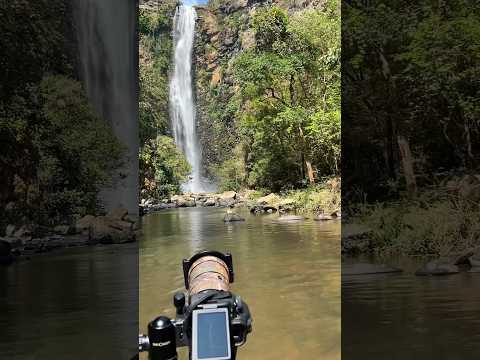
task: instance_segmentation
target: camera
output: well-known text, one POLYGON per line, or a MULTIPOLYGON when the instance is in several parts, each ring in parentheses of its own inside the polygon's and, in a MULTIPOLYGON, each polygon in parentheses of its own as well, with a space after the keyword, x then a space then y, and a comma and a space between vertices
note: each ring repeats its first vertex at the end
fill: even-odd
POLYGON ((252 318, 248 306, 241 298, 230 291, 230 285, 234 280, 232 255, 214 251, 202 251, 183 261, 183 269, 186 292, 179 292, 174 295, 173 302, 176 309, 176 319, 171 319, 165 316, 159 316, 148 324, 148 335, 139 335, 139 351, 147 351, 150 360, 178 360, 177 347, 189 347, 189 360, 232 360, 236 359, 237 348, 245 343, 248 335, 252 330, 252 318))

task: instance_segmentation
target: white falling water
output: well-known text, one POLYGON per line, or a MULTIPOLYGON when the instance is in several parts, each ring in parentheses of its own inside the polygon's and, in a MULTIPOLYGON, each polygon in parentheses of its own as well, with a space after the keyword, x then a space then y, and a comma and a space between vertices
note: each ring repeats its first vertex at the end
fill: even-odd
POLYGON ((114 176, 114 186, 102 191, 101 197, 107 211, 120 206, 126 207, 131 214, 136 214, 138 210, 138 100, 137 92, 138 76, 138 46, 136 38, 137 5, 135 0, 73 0, 73 13, 76 29, 76 37, 80 60, 79 69, 82 81, 93 106, 102 119, 109 123, 118 139, 126 146, 124 165, 114 176))
POLYGON ((194 7, 184 5, 178 7, 175 17, 174 24, 174 39, 175 43, 174 64, 174 69, 171 76, 170 87, 170 97, 171 117, 174 137, 177 145, 183 152, 192 168, 190 179, 183 187, 183 191, 200 192, 206 192, 207 183, 202 179, 201 170, 201 149, 198 141, 196 129, 196 112, 193 92, 192 69, 192 58, 195 30, 196 13, 194 7))

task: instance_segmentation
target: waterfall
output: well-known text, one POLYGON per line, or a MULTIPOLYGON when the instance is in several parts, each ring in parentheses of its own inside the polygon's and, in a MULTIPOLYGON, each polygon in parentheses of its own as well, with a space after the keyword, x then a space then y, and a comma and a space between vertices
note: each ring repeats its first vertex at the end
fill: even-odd
POLYGON ((115 175, 113 187, 103 190, 100 196, 107 211, 120 206, 127 208, 132 215, 138 213, 138 72, 138 46, 136 29, 138 9, 138 0, 73 0, 73 15, 76 31, 79 56, 79 68, 80 76, 92 105, 100 116, 110 124, 116 136, 127 148, 123 167, 115 175))
POLYGON ((195 30, 196 13, 194 7, 183 5, 177 8, 174 21, 174 35, 175 49, 173 62, 174 66, 170 82, 170 98, 171 118, 174 137, 177 145, 185 155, 192 168, 190 179, 183 187, 183 191, 199 192, 203 192, 207 191, 208 183, 202 178, 201 169, 201 149, 199 145, 196 128, 196 111, 193 91, 192 68, 192 58, 195 30))

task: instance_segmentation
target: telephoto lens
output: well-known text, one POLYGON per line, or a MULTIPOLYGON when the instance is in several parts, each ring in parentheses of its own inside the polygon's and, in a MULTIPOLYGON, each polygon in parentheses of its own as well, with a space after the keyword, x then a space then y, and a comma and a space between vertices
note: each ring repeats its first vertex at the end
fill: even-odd
POLYGON ((148 325, 148 336, 150 345, 149 350, 149 360, 177 360, 176 341, 176 335, 175 326, 169 318, 164 316, 160 316, 152 321, 148 325))
POLYGON ((229 283, 229 270, 227 264, 218 257, 209 255, 201 257, 192 263, 188 273, 189 295, 192 296, 206 290, 215 290, 228 292, 230 288, 229 283))

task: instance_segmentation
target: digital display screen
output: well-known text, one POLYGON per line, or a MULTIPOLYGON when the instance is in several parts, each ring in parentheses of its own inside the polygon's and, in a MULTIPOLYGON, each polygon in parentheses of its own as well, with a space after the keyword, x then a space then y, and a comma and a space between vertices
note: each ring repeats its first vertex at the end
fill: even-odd
POLYGON ((226 309, 216 309, 214 310, 202 311, 202 310, 194 312, 196 318, 194 331, 196 334, 196 359, 200 360, 215 359, 230 359, 230 342, 228 324, 228 314, 226 309))

